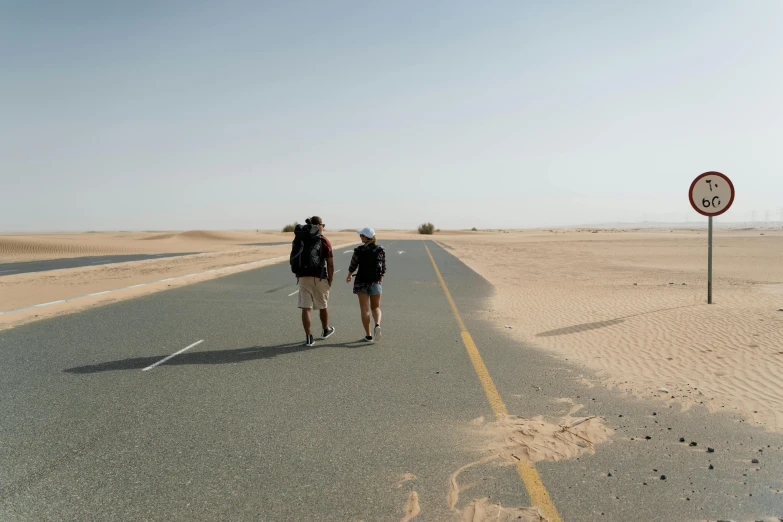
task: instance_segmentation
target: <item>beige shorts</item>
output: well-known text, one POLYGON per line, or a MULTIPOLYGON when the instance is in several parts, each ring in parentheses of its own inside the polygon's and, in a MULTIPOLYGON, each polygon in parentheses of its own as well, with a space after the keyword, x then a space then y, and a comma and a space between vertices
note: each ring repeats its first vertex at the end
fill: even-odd
POLYGON ((320 279, 316 277, 303 277, 299 279, 299 288, 298 307, 305 309, 313 309, 317 310, 326 309, 330 290, 331 287, 326 279, 320 279))

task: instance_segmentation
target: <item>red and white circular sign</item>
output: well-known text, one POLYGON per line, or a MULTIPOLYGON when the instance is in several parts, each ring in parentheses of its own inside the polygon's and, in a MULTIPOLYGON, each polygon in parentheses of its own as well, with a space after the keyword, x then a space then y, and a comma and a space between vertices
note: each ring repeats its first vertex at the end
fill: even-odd
POLYGON ((694 209, 699 213, 706 216, 715 216, 720 215, 727 211, 733 203, 735 194, 733 185, 729 178, 723 174, 718 172, 710 171, 700 175, 692 182, 689 193, 690 202, 694 209))

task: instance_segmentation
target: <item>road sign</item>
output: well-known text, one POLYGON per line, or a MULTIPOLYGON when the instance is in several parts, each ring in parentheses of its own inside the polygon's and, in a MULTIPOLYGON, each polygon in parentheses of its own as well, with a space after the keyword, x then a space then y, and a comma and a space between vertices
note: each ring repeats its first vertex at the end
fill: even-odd
POLYGON ((720 215, 727 211, 733 203, 735 194, 733 185, 729 178, 722 173, 711 171, 700 175, 692 182, 689 192, 689 199, 692 206, 697 212, 708 217, 708 304, 712 304, 712 257, 713 235, 713 217, 720 215))
POLYGON ((727 211, 733 203, 734 197, 734 187, 729 178, 721 173, 712 171, 701 174, 692 182, 689 193, 689 198, 692 206, 699 213, 706 216, 715 216, 720 215, 727 211))

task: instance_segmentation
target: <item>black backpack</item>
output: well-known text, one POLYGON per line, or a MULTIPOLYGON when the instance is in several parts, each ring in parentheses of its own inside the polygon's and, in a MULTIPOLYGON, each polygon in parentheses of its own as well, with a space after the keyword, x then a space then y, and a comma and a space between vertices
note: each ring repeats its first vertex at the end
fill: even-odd
POLYGON ((356 277, 356 281, 362 283, 376 283, 380 278, 380 266, 378 258, 379 253, 382 251, 382 247, 375 245, 361 245, 354 250, 358 255, 358 271, 356 277))
POLYGON ((292 248, 289 261, 293 273, 300 277, 313 276, 323 278, 326 276, 326 260, 322 258, 321 254, 322 244, 322 237, 318 225, 304 225, 296 225, 294 232, 295 238, 292 244, 292 248))

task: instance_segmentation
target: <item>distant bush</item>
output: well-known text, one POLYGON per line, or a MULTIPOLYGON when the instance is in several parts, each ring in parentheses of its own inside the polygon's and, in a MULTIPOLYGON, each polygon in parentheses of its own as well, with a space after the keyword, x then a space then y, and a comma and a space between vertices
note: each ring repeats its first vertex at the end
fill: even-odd
POLYGON ((282 232, 286 232, 286 233, 290 232, 294 232, 296 226, 299 223, 295 222, 294 223, 287 225, 283 227, 282 232))
POLYGON ((479 230, 475 227, 474 227, 470 230, 472 231, 476 231, 479 230))
POLYGON ((435 231, 435 227, 433 224, 428 222, 419 226, 418 229, 419 234, 430 235, 432 235, 435 231))

